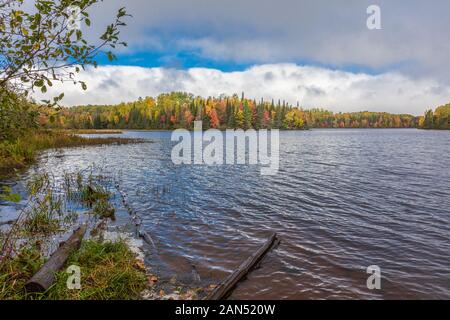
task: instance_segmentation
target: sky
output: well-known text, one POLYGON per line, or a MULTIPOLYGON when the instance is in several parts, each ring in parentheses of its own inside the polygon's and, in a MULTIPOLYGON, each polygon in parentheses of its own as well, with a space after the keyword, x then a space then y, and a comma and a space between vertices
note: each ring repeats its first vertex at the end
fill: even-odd
POLYGON ((79 76, 88 83, 88 91, 84 92, 70 84, 56 85, 50 93, 66 92, 64 105, 119 103, 171 91, 185 91, 204 96, 214 96, 245 92, 246 96, 257 99, 284 99, 293 104, 299 102, 302 107, 322 107, 335 111, 382 111, 420 115, 427 109, 450 102, 450 42, 447 35, 450 30, 450 2, 446 0, 370 0, 196 0, 107 0, 97 5, 91 12, 93 25, 89 30, 89 38, 96 39, 119 7, 124 6, 133 17, 127 19, 128 26, 122 31, 122 38, 129 46, 116 51, 118 59, 112 63, 103 57, 99 59, 100 65, 97 69, 89 68, 79 76), (369 30, 366 23, 369 17, 367 7, 375 4, 381 8, 381 30, 369 30))

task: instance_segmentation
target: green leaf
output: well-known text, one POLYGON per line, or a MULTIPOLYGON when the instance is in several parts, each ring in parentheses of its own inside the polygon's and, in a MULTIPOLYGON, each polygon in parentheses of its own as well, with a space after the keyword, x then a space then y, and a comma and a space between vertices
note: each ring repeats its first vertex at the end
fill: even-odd
POLYGON ((113 61, 115 57, 114 56, 112 53, 113 52, 107 52, 107 56, 109 60, 109 61, 113 61))

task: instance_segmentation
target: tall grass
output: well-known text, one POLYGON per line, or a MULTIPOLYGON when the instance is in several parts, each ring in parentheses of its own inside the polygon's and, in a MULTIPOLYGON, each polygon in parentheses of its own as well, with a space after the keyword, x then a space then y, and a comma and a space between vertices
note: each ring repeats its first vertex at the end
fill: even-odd
POLYGON ((43 173, 34 175, 27 184, 29 199, 27 204, 9 230, 0 234, 0 300, 9 299, 17 300, 22 299, 138 299, 147 284, 146 270, 142 263, 130 249, 124 239, 113 242, 103 242, 102 235, 91 232, 89 240, 84 240, 79 251, 73 252, 65 266, 76 265, 82 269, 82 290, 68 290, 67 285, 68 275, 63 268, 57 275, 56 282, 47 292, 37 295, 27 295, 24 290, 25 283, 38 271, 48 256, 47 245, 55 238, 68 232, 83 221, 92 226, 96 226, 101 218, 103 224, 108 219, 114 219, 115 207, 111 204, 113 180, 101 174, 94 174, 94 167, 86 174, 84 170, 71 173, 66 172, 62 181, 54 178, 51 174, 43 173), (80 209, 85 216, 78 216, 72 221, 73 207, 80 209))
POLYGON ((42 255, 35 245, 24 247, 17 256, 0 263, 0 300, 24 300, 28 299, 47 300, 120 300, 139 299, 141 293, 146 287, 147 281, 146 270, 137 262, 135 254, 131 251, 124 240, 118 240, 114 242, 104 242, 92 239, 83 241, 79 251, 73 252, 66 263, 66 267, 73 265, 81 267, 81 290, 71 290, 67 288, 67 281, 69 274, 65 272, 65 268, 56 274, 56 281, 47 291, 41 294, 27 294, 24 289, 25 283, 41 268, 45 261, 42 255))
POLYGON ((25 244, 14 258, 3 259, 0 264, 0 300, 19 300, 26 299, 27 297, 23 289, 26 282, 41 268, 44 263, 44 259, 40 251, 36 242, 25 244))
POLYGON ((82 267, 81 280, 81 290, 68 290, 66 285, 68 276, 67 272, 59 272, 55 283, 46 294, 46 299, 92 300, 119 300, 138 299, 141 292, 145 289, 147 280, 145 270, 142 269, 137 261, 135 256, 130 250, 124 240, 120 240, 116 242, 102 242, 89 240, 83 242, 81 249, 77 252, 73 253, 69 259, 66 265, 76 265, 82 267))
POLYGON ((142 142, 142 140, 115 137, 95 138, 86 138, 73 134, 47 130, 30 130, 28 134, 22 136, 10 141, 0 141, 0 179, 4 178, 14 172, 14 169, 19 169, 24 167, 33 162, 36 158, 37 153, 41 150, 68 147, 74 147, 109 144, 122 144, 142 142))

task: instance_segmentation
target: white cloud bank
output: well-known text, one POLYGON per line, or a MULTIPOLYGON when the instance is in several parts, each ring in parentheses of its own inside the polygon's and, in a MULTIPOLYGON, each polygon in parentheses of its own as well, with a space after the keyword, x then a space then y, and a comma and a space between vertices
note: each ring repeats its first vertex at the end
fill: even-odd
POLYGON ((432 78, 450 84, 450 75, 447 67, 450 63, 450 43, 448 39, 450 4, 448 0, 414 0, 249 0, 228 0, 224 1, 196 0, 110 0, 93 8, 92 16, 93 30, 83 29, 88 34, 99 35, 119 7, 125 6, 132 16, 122 34, 129 46, 120 52, 129 54, 151 52, 170 57, 179 53, 195 54, 198 58, 219 63, 260 64, 292 62, 331 66, 343 70, 349 66, 363 67, 359 70, 373 70, 378 73, 386 70, 397 71, 415 78, 432 78), (368 5, 380 5, 382 30, 369 30, 366 25, 368 5))
POLYGON ((37 101, 65 91, 64 105, 103 104, 113 104, 135 100, 139 97, 154 96, 164 92, 177 91, 184 91, 203 96, 217 96, 223 93, 228 94, 245 92, 245 96, 257 99, 284 99, 293 104, 299 103, 305 107, 322 107, 335 111, 384 111, 394 113, 408 113, 418 115, 423 113, 425 109, 450 102, 450 88, 430 79, 415 79, 396 73, 389 73, 374 75, 336 71, 323 68, 303 66, 292 64, 268 64, 255 66, 243 71, 235 72, 224 72, 219 70, 203 68, 193 68, 186 70, 180 70, 161 68, 150 68, 123 66, 102 66, 95 69, 91 68, 80 74, 79 79, 88 83, 88 90, 84 91, 70 83, 56 83, 45 97, 40 94, 35 95, 37 101))

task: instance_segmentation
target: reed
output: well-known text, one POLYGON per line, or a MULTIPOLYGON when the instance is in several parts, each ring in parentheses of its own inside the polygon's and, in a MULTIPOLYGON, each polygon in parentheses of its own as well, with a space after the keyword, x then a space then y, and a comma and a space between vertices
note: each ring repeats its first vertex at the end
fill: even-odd
POLYGON ((125 240, 104 241, 101 234, 91 233, 91 237, 82 242, 80 250, 72 253, 62 269, 56 275, 56 282, 44 293, 27 294, 24 289, 26 283, 44 264, 48 258, 48 253, 44 248, 52 241, 52 237, 66 233, 80 223, 76 216, 73 220, 74 208, 80 209, 79 214, 87 215, 82 220, 96 226, 100 221, 106 225, 108 219, 115 219, 115 209, 112 200, 113 181, 101 174, 94 174, 92 169, 82 172, 65 173, 62 181, 55 180, 51 174, 43 173, 33 175, 27 185, 27 193, 29 197, 27 204, 10 228, 0 232, 0 300, 19 300, 30 299, 55 300, 68 299, 72 300, 99 299, 138 299, 147 285, 147 271, 142 261, 137 259, 125 240), (73 264, 82 268, 81 290, 68 290, 67 285, 68 274, 65 269, 73 264))
POLYGON ((0 180, 9 176, 17 170, 25 167, 34 162, 39 151, 50 149, 101 145, 110 144, 126 144, 143 142, 143 140, 118 137, 98 137, 86 138, 75 134, 58 131, 44 130, 31 130, 28 134, 19 137, 11 141, 4 141, 0 142, 0 180))

